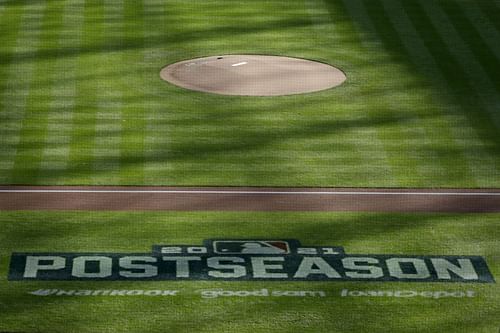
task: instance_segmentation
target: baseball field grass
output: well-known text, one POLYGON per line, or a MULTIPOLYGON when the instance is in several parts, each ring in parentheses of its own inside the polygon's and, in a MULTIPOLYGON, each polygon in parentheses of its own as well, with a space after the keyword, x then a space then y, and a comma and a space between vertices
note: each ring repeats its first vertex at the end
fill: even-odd
POLYGON ((500 276, 500 264, 498 214, 419 214, 341 213, 200 213, 49 212, 1 212, 0 219, 0 331, 13 332, 207 332, 346 332, 496 333, 500 325, 500 286, 494 283, 433 283, 312 281, 307 282, 267 281, 69 281, 6 281, 8 263, 11 252, 150 253, 152 245, 173 244, 200 245, 205 238, 299 239, 305 246, 343 246, 347 254, 446 255, 479 255, 484 257, 494 276, 500 276), (105 296, 37 295, 29 294, 40 290, 73 291, 92 290, 178 290, 177 296, 105 296), (323 292, 324 296, 228 296, 227 291, 263 291, 273 292, 300 291, 323 292), (366 296, 369 291, 406 291, 406 297, 366 296), (408 292, 431 292, 441 297, 408 296, 408 292), (226 296, 202 295, 207 291, 224 290, 226 296), (347 289, 350 296, 341 296, 347 289))
MULTIPOLYGON (((491 0, 107 0, 0 0, 0 185, 86 185, 259 186, 461 188, 500 188, 500 0, 491 0), (163 66, 183 60, 229 54, 264 54, 309 59, 334 65, 345 73, 348 80, 340 87, 310 94, 275 97, 224 96, 191 91, 167 83, 158 76, 163 66)), ((186 212, 0 211, 0 333, 192 332, 375 333, 498 333, 500 326, 500 286, 496 283, 321 281, 199 281, 9 281, 13 253, 150 253, 154 244, 198 246, 209 239, 299 239, 304 246, 342 246, 348 254, 415 256, 483 256, 494 278, 500 278, 500 214, 470 214, 315 212, 186 212), (154 296, 157 290, 176 293, 154 296)))
POLYGON ((500 187, 500 29, 500 3, 495 0, 362 0, 186 1, 143 0, 137 1, 111 0, 93 2, 81 0, 1 0, 0 8, 0 184, 112 184, 191 185, 358 186, 407 187, 500 187), (312 94, 267 98, 219 96, 190 91, 170 85, 159 78, 161 68, 176 61, 212 55, 245 54, 283 55, 326 62, 343 70, 349 79, 342 87, 312 94))

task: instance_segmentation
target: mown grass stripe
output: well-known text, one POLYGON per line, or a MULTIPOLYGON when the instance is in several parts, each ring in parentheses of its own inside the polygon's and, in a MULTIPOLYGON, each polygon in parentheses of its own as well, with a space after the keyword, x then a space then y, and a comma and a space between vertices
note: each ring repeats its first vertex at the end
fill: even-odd
POLYGON ((143 91, 143 87, 147 86, 150 79, 144 64, 144 31, 145 27, 144 20, 144 5, 142 0, 124 2, 124 11, 123 40, 126 45, 133 45, 132 49, 123 52, 120 58, 122 73, 120 76, 120 88, 124 95, 129 97, 124 103, 122 109, 123 117, 122 126, 121 155, 120 162, 121 166, 120 171, 120 177, 123 184, 140 184, 144 183, 144 166, 145 160, 144 156, 146 129, 146 116, 145 105, 149 99, 143 91))
MULTIPOLYGON (((398 182, 393 178, 394 172, 389 161, 387 152, 375 128, 371 127, 357 130, 354 134, 346 138, 355 153, 356 160, 352 161, 359 166, 363 166, 367 171, 361 171, 368 176, 372 171, 374 178, 379 171, 388 177, 388 186, 395 186, 398 182), (375 150, 379 154, 372 154, 375 150)), ((313 28, 321 42, 315 46, 321 53, 335 45, 340 45, 345 34, 351 34, 351 31, 344 31, 346 24, 346 16, 338 16, 338 13, 329 13, 324 0, 306 0, 306 9, 309 15, 313 28)), ((350 47, 341 48, 345 54, 345 58, 351 56, 350 47)), ((335 48, 335 56, 338 57, 338 52, 339 48, 335 48)))
POLYGON ((37 54, 43 19, 46 12, 46 1, 37 1, 39 2, 25 4, 25 10, 21 19, 20 29, 6 75, 4 79, 6 83, 2 92, 0 122, 2 126, 8 133, 0 151, 1 168, 3 169, 0 173, 0 181, 9 183, 13 181, 13 173, 18 146, 21 140, 21 133, 23 120, 26 115, 26 108, 28 99, 34 78, 35 67, 34 60, 37 54))
MULTIPOLYGON (((469 11, 468 7, 474 8, 475 7, 473 3, 465 8, 461 7, 457 4, 456 0, 452 0, 444 2, 442 0, 437 2, 437 4, 448 17, 451 24, 461 39, 475 57, 477 61, 482 68, 485 75, 491 82, 493 87, 498 95, 500 91, 500 58, 497 57, 487 42, 479 32, 475 24, 470 21, 464 11, 468 12, 469 11)), ((499 40, 496 40, 494 48, 499 48, 499 40)))
POLYGON ((59 33, 61 31, 62 19, 61 2, 50 1, 47 3, 46 14, 41 22, 40 32, 39 49, 36 57, 32 60, 35 66, 33 83, 26 104, 26 116, 22 123, 22 128, 20 132, 20 141, 18 145, 17 150, 12 177, 12 183, 20 183, 37 184, 39 175, 39 170, 45 144, 44 140, 47 130, 48 112, 43 112, 50 107, 50 92, 53 81, 57 75, 56 59, 51 55, 57 48, 59 33))
MULTIPOLYGON (((391 130, 387 131, 385 126, 377 129, 384 146, 393 169, 397 176, 399 184, 410 181, 411 186, 425 186, 426 179, 435 179, 435 176, 427 174, 434 171, 425 168, 422 164, 421 158, 425 156, 420 152, 422 143, 414 139, 422 137, 422 129, 418 127, 420 122, 418 117, 402 112, 405 103, 400 104, 389 96, 377 98, 376 96, 383 96, 390 86, 393 86, 393 92, 402 91, 401 82, 394 80, 390 77, 385 77, 374 87, 360 87, 361 91, 360 95, 370 107, 368 112, 373 119, 386 119, 391 125, 391 130), (373 96, 371 100, 368 96, 373 96)), ((368 72, 372 71, 380 71, 384 68, 379 64, 388 63, 394 63, 398 61, 393 54, 386 52, 386 48, 379 36, 375 23, 362 0, 345 0, 341 1, 350 15, 359 25, 358 40, 366 40, 360 43, 365 49, 360 51, 372 58, 375 63, 373 67, 366 70, 366 75, 375 75, 368 72)), ((397 70, 406 71, 405 67, 399 66, 397 70)), ((397 76, 403 79, 403 72, 397 76)))
MULTIPOLYGON (((488 79, 488 75, 471 51, 465 44, 463 39, 453 25, 449 18, 436 3, 427 1, 422 4, 422 7, 431 21, 445 46, 457 61, 457 66, 461 67, 460 71, 464 74, 461 80, 466 79, 469 83, 469 87, 479 97, 479 101, 483 107, 490 115, 492 121, 498 130, 500 130, 500 115, 498 115, 498 105, 500 105, 500 99, 492 82, 488 79)), ((465 90, 464 93, 469 93, 465 90)))
POLYGON ((445 77, 456 101, 463 106, 464 113, 471 126, 475 128, 482 141, 488 144, 489 150, 495 157, 500 148, 498 141, 498 129, 492 124, 491 115, 483 107, 483 103, 468 79, 467 76, 453 54, 448 49, 445 42, 436 28, 425 12, 421 7, 418 1, 409 0, 401 3, 407 15, 419 34, 426 47, 434 58, 436 59, 436 63, 445 77))
POLYGON ((120 55, 123 50, 123 0, 112 0, 104 2, 102 27, 103 39, 103 48, 98 53, 96 72, 103 73, 104 79, 99 80, 97 84, 97 112, 96 116, 93 158, 94 157, 93 167, 95 171, 93 183, 98 184, 103 182, 110 183, 119 183, 120 158, 121 154, 120 147, 122 139, 122 121, 123 93, 117 89, 116 83, 122 74, 120 70, 120 55))
MULTIPOLYGON (((147 102, 144 106, 146 113, 146 133, 144 147, 144 157, 145 161, 143 170, 145 184, 154 184, 160 178, 162 173, 170 172, 172 167, 169 160, 171 143, 168 118, 168 112, 162 112, 162 108, 158 104, 156 96, 150 95, 147 102)), ((144 0, 143 12, 144 30, 144 39, 143 60, 146 72, 152 74, 151 70, 158 66, 159 49, 164 48, 157 45, 158 41, 169 34, 168 29, 166 27, 168 23, 167 10, 168 5, 160 0, 144 0)))
MULTIPOLYGON (((412 117, 411 123, 401 124, 407 127, 408 139, 418 138, 418 142, 413 143, 413 149, 411 153, 419 157, 419 163, 418 168, 422 176, 426 179, 434 178, 436 182, 441 184, 444 180, 438 178, 448 175, 457 161, 461 162, 461 156, 447 154, 443 157, 443 151, 437 149, 445 145, 449 146, 451 140, 444 130, 437 133, 430 131, 427 126, 430 122, 437 126, 439 119, 428 107, 422 108, 421 104, 425 99, 425 105, 433 105, 434 101, 427 98, 429 92, 428 83, 418 72, 412 62, 408 59, 398 33, 389 21, 388 14, 384 9, 381 3, 375 0, 369 1, 364 0, 363 4, 375 30, 375 36, 382 44, 384 48, 390 55, 391 61, 403 67, 408 72, 407 76, 411 77, 411 81, 399 76, 395 81, 412 87, 415 93, 408 89, 401 98, 396 93, 400 87, 394 86, 394 103, 400 106, 402 113, 410 113, 412 117), (429 164, 433 164, 435 168, 425 168, 429 164), (418 103, 412 102, 415 97, 419 99, 418 103)), ((461 179, 465 178, 466 170, 459 168, 457 177, 461 179)))
MULTIPOLYGON (((421 141, 417 151, 422 159, 427 159, 440 168, 425 169, 422 173, 429 178, 437 178, 436 182, 445 186, 451 186, 455 184, 447 184, 447 179, 452 173, 454 179, 468 179, 471 186, 475 185, 472 175, 467 167, 467 163, 462 151, 455 149, 456 145, 450 132, 450 125, 442 118, 439 101, 435 98, 432 87, 428 87, 432 80, 428 80, 437 74, 429 71, 425 77, 419 69, 428 65, 418 62, 419 55, 416 57, 407 51, 408 43, 404 44, 408 34, 404 28, 396 29, 391 21, 399 19, 404 13, 391 11, 386 8, 395 1, 382 1, 372 0, 364 1, 367 11, 372 17, 372 21, 378 33, 378 37, 383 43, 386 49, 393 54, 394 61, 404 63, 416 72, 413 74, 415 89, 419 89, 418 93, 423 103, 411 104, 411 111, 418 121, 419 126, 412 126, 414 135, 421 141), (435 132, 438 127, 440 132, 435 132)), ((411 46, 415 47, 420 44, 411 46)))
MULTIPOLYGON (((348 1, 350 2, 339 3, 334 9, 330 11, 330 15, 335 15, 339 8, 344 17, 350 17, 352 21, 347 24, 344 21, 344 25, 348 25, 344 33, 350 36, 355 48, 354 53, 361 55, 360 59, 356 59, 359 67, 371 63, 376 64, 380 58, 386 57, 380 50, 382 46, 379 40, 370 35, 375 31, 364 8, 362 7, 360 2, 348 1), (351 18, 359 18, 353 20, 351 18)), ((405 177, 406 170, 400 167, 404 160, 400 158, 399 163, 394 159, 394 150, 390 137, 384 135, 384 129, 378 127, 386 123, 398 122, 398 119, 393 115, 391 111, 385 112, 391 108, 385 105, 376 110, 369 109, 368 113, 373 121, 373 126, 369 127, 376 136, 381 145, 379 151, 384 151, 384 164, 388 165, 391 175, 392 181, 391 186, 399 186, 401 179, 405 177)), ((373 96, 374 92, 368 92, 368 89, 360 86, 357 93, 360 99, 364 99, 368 96, 373 96)), ((404 142, 404 135, 398 131, 398 137, 404 142)), ((414 167, 416 164, 412 163, 410 172, 416 170, 414 167)), ((371 165, 372 168, 376 169, 376 165, 371 165)), ((386 60, 380 60, 381 63, 386 60)))
POLYGON ((496 4, 491 1, 475 1, 474 3, 480 8, 483 13, 487 18, 489 23, 495 27, 498 32, 500 32, 500 19, 499 21, 500 13, 500 5, 495 6, 495 5, 496 4))
POLYGON ((107 79, 107 72, 96 70, 103 67, 100 63, 100 53, 105 46, 105 42, 103 29, 104 13, 104 3, 86 1, 84 8, 84 21, 80 51, 78 56, 77 71, 76 76, 77 78, 75 106, 73 120, 73 129, 70 144, 70 152, 68 162, 68 167, 64 181, 69 184, 80 183, 85 183, 89 184, 93 183, 94 167, 93 169, 95 159, 94 153, 96 122, 96 115, 98 111, 98 89, 96 82, 107 79))
MULTIPOLYGON (((9 73, 11 63, 14 56, 14 51, 17 45, 17 41, 21 28, 25 7, 24 5, 14 6, 5 6, 0 17, 0 38, 0 78, 2 78, 0 81, 0 117, 5 117, 3 107, 4 103, 3 100, 6 95, 5 93, 5 89, 13 87, 13 83, 7 80, 9 73)), ((0 124, 0 140, 7 140, 10 126, 2 121, 0 124)))
MULTIPOLYGON (((500 66, 498 66, 498 62, 500 62, 500 33, 484 14, 478 6, 478 2, 468 3, 467 5, 461 1, 457 1, 456 4, 460 7, 461 13, 467 17, 470 24, 473 24, 477 34, 481 36, 482 41, 486 44, 493 54, 491 55, 497 60, 497 66, 492 68, 493 67, 488 66, 487 70, 491 70, 493 69, 497 71, 500 70, 500 66)), ((498 72, 495 80, 499 80, 498 72)))
MULTIPOLYGON (((460 104, 455 101, 453 94, 448 87, 448 82, 436 62, 437 61, 431 54, 405 12, 400 2, 389 0, 382 0, 382 4, 388 15, 388 18, 394 26, 400 37, 401 42, 408 55, 408 57, 430 81, 434 81, 436 86, 432 91, 437 99, 444 99, 439 107, 433 108, 433 112, 437 112, 442 119, 448 126, 442 129, 450 135, 453 142, 449 147, 456 147, 461 150, 454 153, 463 155, 464 161, 463 165, 473 177, 473 182, 469 182, 471 187, 475 185, 482 187, 496 186, 489 180, 492 170, 498 169, 497 163, 488 153, 484 143, 478 136, 475 129, 471 127, 464 113, 466 112, 460 104)), ((451 170, 462 167, 460 157, 458 163, 450 166, 451 170)), ((469 177, 465 173, 462 177, 469 177)))
POLYGON ((56 54, 57 60, 53 73, 49 74, 49 80, 51 84, 51 100, 47 117, 48 121, 47 134, 45 138, 43 154, 40 171, 40 183, 59 183, 58 177, 67 170, 70 149, 69 145, 73 128, 73 113, 75 108, 76 88, 77 77, 76 72, 78 60, 78 56, 81 46, 82 31, 84 20, 84 0, 66 0, 64 3, 62 23, 60 31, 56 54))

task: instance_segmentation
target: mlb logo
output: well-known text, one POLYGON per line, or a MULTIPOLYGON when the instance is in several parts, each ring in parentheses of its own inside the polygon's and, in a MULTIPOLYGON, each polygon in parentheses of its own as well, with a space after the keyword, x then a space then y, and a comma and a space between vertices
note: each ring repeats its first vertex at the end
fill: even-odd
POLYGON ((251 240, 244 240, 240 241, 213 241, 214 253, 221 254, 239 254, 237 255, 246 254, 290 254, 290 247, 288 242, 284 241, 273 241, 251 240))

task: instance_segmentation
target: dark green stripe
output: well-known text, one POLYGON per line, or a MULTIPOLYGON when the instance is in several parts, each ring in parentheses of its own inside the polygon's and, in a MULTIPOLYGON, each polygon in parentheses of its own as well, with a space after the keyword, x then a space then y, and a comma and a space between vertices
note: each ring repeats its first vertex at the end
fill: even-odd
POLYGON ((478 1, 474 1, 474 4, 478 6, 491 24, 492 24, 496 29, 500 34, 500 10, 499 6, 495 6, 495 4, 488 0, 476 0, 478 1))
MULTIPOLYGON (((404 32, 396 30, 388 16, 389 15, 384 9, 384 5, 378 0, 364 0, 365 5, 374 25, 378 35, 385 47, 391 54, 394 61, 405 64, 411 72, 414 72, 416 77, 423 88, 433 83, 431 78, 427 77, 419 68, 429 65, 421 62, 421 59, 416 59, 409 53, 401 39, 404 32)), ((415 148, 423 158, 431 154, 438 157, 438 162, 442 169, 447 171, 447 174, 443 175, 444 179, 440 179, 438 183, 446 183, 450 178, 455 179, 472 179, 462 152, 456 149, 451 149, 455 144, 451 138, 451 134, 448 128, 439 128, 440 132, 435 133, 433 128, 424 128, 425 134, 433 137, 434 141, 450 147, 445 151, 434 145, 431 147, 420 145, 415 148)), ((430 117, 441 116, 441 114, 431 114, 438 111, 439 105, 431 105, 427 108, 420 105, 412 110, 420 116, 422 121, 430 117)), ((447 89, 447 87, 438 86, 437 89, 447 89)), ((435 61, 440 62, 440 58, 435 61)))
MULTIPOLYGON (((493 83, 493 86, 497 93, 500 92, 500 61, 492 51, 484 40, 482 35, 478 31, 474 24, 465 16, 461 7, 457 4, 455 0, 448 0, 446 1, 437 1, 439 5, 448 16, 450 21, 483 68, 486 74, 493 83)), ((472 2, 469 6, 475 5, 472 2)), ((500 21, 500 16, 496 18, 500 21)), ((493 41, 497 43, 500 43, 500 41, 493 41)))
POLYGON ((431 21, 423 10, 419 1, 413 0, 405 0, 402 4, 408 16, 417 30, 423 42, 433 57, 437 60, 436 64, 444 75, 455 98, 457 103, 463 106, 462 109, 469 122, 476 130, 476 132, 487 145, 491 153, 495 154, 500 152, 500 139, 498 132, 490 115, 487 111, 480 107, 480 101, 464 71, 460 64, 447 48, 446 44, 431 21))
POLYGON ((57 50, 58 46, 59 35, 62 25, 62 10, 61 6, 62 2, 56 1, 48 1, 44 13, 38 50, 36 50, 32 60, 35 64, 35 69, 33 75, 33 79, 26 105, 25 117, 22 123, 22 128, 20 132, 20 140, 17 149, 12 179, 12 183, 37 184, 38 174, 45 143, 44 139, 46 135, 48 110, 50 107, 50 102, 51 82, 46 72, 52 72, 57 70, 55 59, 48 59, 38 55, 43 50, 52 51, 57 50))
POLYGON ((121 147, 121 156, 120 163, 122 166, 120 173, 123 184, 140 184, 144 182, 144 157, 146 126, 146 113, 144 105, 148 99, 138 87, 144 87, 146 83, 141 80, 143 77, 142 73, 148 69, 144 68, 143 54, 140 50, 144 48, 144 5, 142 0, 124 1, 125 6, 124 11, 124 19, 122 40, 125 47, 129 45, 139 45, 136 49, 122 53, 123 67, 124 71, 120 85, 123 95, 129 97, 124 101, 123 110, 122 136, 121 147))
POLYGON ((70 146, 70 152, 67 177, 71 177, 65 182, 71 182, 71 178, 75 178, 79 182, 92 183, 92 176, 94 173, 94 153, 96 114, 98 112, 97 101, 97 80, 102 80, 106 78, 100 77, 96 69, 99 65, 97 56, 102 49, 105 41, 103 29, 104 11, 104 7, 102 2, 86 1, 84 11, 84 22, 81 45, 77 71, 77 82, 76 89, 77 93, 73 121, 73 128, 70 146))
MULTIPOLYGON (((408 140, 410 139, 408 132, 403 130, 404 125, 409 119, 394 109, 391 104, 390 95, 383 96, 384 87, 382 82, 375 87, 360 82, 358 95, 362 98, 367 100, 364 103, 366 111, 370 118, 370 123, 376 130, 380 139, 394 175, 399 184, 404 184, 408 186, 425 186, 426 179, 419 176, 419 157, 411 152, 416 150, 414 144, 408 140), (375 104, 370 104, 369 100, 375 104), (389 126, 390 130, 386 130, 389 126)), ((376 36, 377 31, 373 31, 366 23, 361 21, 357 12, 350 15, 346 4, 341 1, 329 4, 328 7, 334 23, 337 21, 339 16, 346 17, 346 22, 349 22, 349 17, 353 19, 359 23, 359 27, 363 29, 362 33, 367 32, 372 36, 376 36)), ((362 45, 361 35, 356 30, 352 24, 348 24, 350 31, 348 34, 352 43, 358 45, 358 54, 364 54, 368 51, 362 45)), ((392 60, 398 62, 398 54, 391 54, 392 60)), ((358 69, 367 64, 360 63, 358 69)), ((391 81, 390 76, 386 79, 391 81)), ((380 53, 385 52, 380 49, 380 53)), ((359 2, 361 6, 364 3, 359 2)))
MULTIPOLYGON (((15 55, 14 52, 21 27, 20 27, 25 8, 25 5, 6 6, 2 12, 0 19, 0 121, 2 117, 3 98, 5 90, 10 82, 5 79, 9 71, 9 67, 11 64, 15 55)), ((27 2, 25 1, 20 1, 21 2, 27 2)))

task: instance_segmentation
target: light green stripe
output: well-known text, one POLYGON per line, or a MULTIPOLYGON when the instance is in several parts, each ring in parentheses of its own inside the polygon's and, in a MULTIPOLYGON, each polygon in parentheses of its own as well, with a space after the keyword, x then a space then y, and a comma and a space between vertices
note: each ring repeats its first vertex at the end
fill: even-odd
POLYGON ((97 114, 96 119, 94 153, 94 183, 97 184, 104 180, 109 184, 119 184, 119 171, 120 165, 119 161, 120 157, 120 147, 122 131, 120 111, 122 107, 120 100, 122 95, 109 93, 103 94, 99 97, 107 101, 100 101, 98 105, 100 110, 97 114))
POLYGON ((85 1, 84 10, 84 22, 82 32, 81 47, 81 51, 78 57, 76 76, 77 80, 72 134, 70 142, 70 151, 68 161, 68 172, 66 172, 64 181, 69 184, 82 183, 86 183, 90 184, 93 182, 94 168, 94 157, 95 131, 96 115, 98 111, 98 100, 97 96, 98 92, 97 82, 108 79, 106 71, 98 70, 104 66, 100 63, 102 50, 105 42, 103 34, 103 23, 104 11, 102 2, 95 2, 85 1))
POLYGON ((142 90, 146 89, 156 75, 150 75, 144 63, 144 10, 142 0, 124 2, 124 20, 122 37, 127 48, 120 56, 120 73, 118 84, 123 95, 128 97, 122 107, 122 131, 120 169, 120 176, 122 184, 144 184, 144 141, 146 134, 146 118, 145 106, 152 99, 142 90))
MULTIPOLYGON (((160 178, 162 173, 168 172, 174 167, 169 160, 171 142, 170 137, 170 127, 168 123, 168 111, 158 105, 156 96, 151 96, 148 102, 145 106, 146 115, 146 132, 144 148, 144 155, 145 161, 144 168, 144 180, 146 184, 155 184, 160 178)), ((165 27, 167 23, 167 5, 164 1, 158 0, 144 0, 144 49, 143 53, 145 66, 149 69, 154 67, 161 63, 161 50, 166 46, 157 45, 156 41, 164 34, 167 33, 165 27)))
MULTIPOLYGON (((12 83, 6 80, 9 72, 12 59, 14 56, 14 50, 17 45, 16 43, 21 30, 21 25, 23 22, 23 17, 25 6, 10 6, 4 10, 2 16, 0 16, 0 28, 2 32, 0 35, 0 53, 2 56, 0 63, 0 119, 5 116, 2 108, 4 104, 3 99, 5 97, 7 88, 12 88, 12 83)), ((9 124, 4 124, 3 121, 0 121, 0 137, 5 139, 10 135, 9 128, 9 124)))
POLYGON ((21 25, 18 37, 13 52, 13 57, 10 64, 5 79, 5 89, 3 93, 2 99, 0 119, 0 132, 8 131, 8 142, 2 145, 0 152, 0 160, 2 160, 0 174, 0 182, 11 182, 12 173, 17 152, 18 145, 21 140, 20 133, 25 115, 27 101, 34 78, 35 64, 32 60, 38 50, 41 31, 40 30, 45 12, 46 5, 46 1, 38 1, 26 5, 24 13, 21 19, 21 25))
POLYGON ((63 3, 54 1, 48 1, 40 30, 39 49, 35 57, 31 60, 35 65, 33 76, 34 76, 33 83, 26 104, 26 116, 23 121, 20 133, 21 140, 18 146, 14 167, 12 179, 12 183, 20 183, 37 184, 41 159, 44 147, 44 140, 47 130, 47 110, 50 106, 51 97, 50 94, 53 82, 52 78, 57 77, 56 65, 58 60, 53 53, 58 47, 58 34, 61 30, 62 20, 62 7, 63 3))
POLYGON ((123 46, 123 0, 109 0, 104 3, 104 17, 103 26, 104 49, 100 51, 96 70, 107 77, 102 79, 97 82, 97 111, 95 127, 95 139, 93 155, 94 159, 93 169, 95 170, 93 177, 93 183, 97 184, 102 182, 114 184, 119 184, 120 158, 121 154, 120 147, 122 136, 122 92, 118 90, 116 82, 121 74, 120 72, 121 64, 120 50, 123 46))
MULTIPOLYGON (((398 184, 393 176, 394 172, 389 161, 388 155, 381 140, 377 131, 374 127, 365 127, 354 131, 351 136, 346 137, 346 142, 350 144, 354 152, 353 156, 358 167, 363 166, 365 170, 360 171, 361 174, 368 175, 373 172, 373 176, 367 176, 367 182, 376 178, 376 175, 381 173, 387 176, 387 186, 394 186, 398 184), (372 154, 375 150, 378 154, 372 154)), ((345 33, 338 24, 332 17, 326 8, 324 0, 306 0, 306 9, 311 20, 312 26, 318 38, 321 42, 313 46, 318 49, 319 54, 325 53, 325 49, 331 49, 333 45, 337 45, 341 44, 345 33)), ((339 58, 339 53, 351 59, 353 53, 351 48, 348 47, 344 48, 335 48, 335 56, 339 58)), ((351 172, 354 169, 350 168, 351 172)))
POLYGON ((48 117, 48 126, 40 173, 42 181, 45 179, 55 183, 60 182, 56 179, 51 179, 60 172, 64 172, 67 168, 70 149, 69 145, 72 131, 73 131, 73 112, 75 107, 76 85, 76 73, 78 57, 77 54, 80 49, 81 38, 84 19, 84 0, 66 0, 63 16, 63 22, 58 44, 61 50, 58 57, 58 62, 54 73, 49 73, 49 79, 52 83, 51 100, 48 117), (65 54, 64 51, 75 53, 65 54))
POLYGON ((431 145, 430 139, 434 137, 426 133, 426 129, 422 126, 423 120, 415 109, 410 113, 405 106, 417 97, 405 90, 404 86, 414 84, 415 79, 408 75, 407 70, 402 64, 394 63, 390 51, 386 50, 379 36, 376 28, 363 2, 359 0, 344 0, 345 7, 353 18, 360 23, 360 38, 365 40, 363 44, 364 48, 363 53, 374 61, 374 65, 367 68, 363 72, 378 71, 384 71, 383 63, 390 63, 391 76, 382 78, 383 81, 377 83, 377 86, 361 88, 365 92, 360 94, 360 98, 365 99, 367 105, 370 105, 369 112, 373 119, 381 118, 380 111, 384 112, 384 117, 389 117, 393 123, 388 124, 389 129, 385 126, 376 128, 387 152, 387 157, 391 164, 393 169, 401 183, 406 183, 407 186, 429 186, 427 180, 436 180, 436 174, 442 174, 446 171, 441 169, 440 163, 436 163, 437 157, 430 155, 426 151, 426 156, 422 155, 426 145, 431 145), (427 168, 427 164, 432 164, 434 168, 427 168), (426 164, 422 163, 421 158, 425 158, 426 164), (390 96, 384 96, 389 91, 391 92, 390 96), (398 77, 397 81, 393 77, 398 77))

